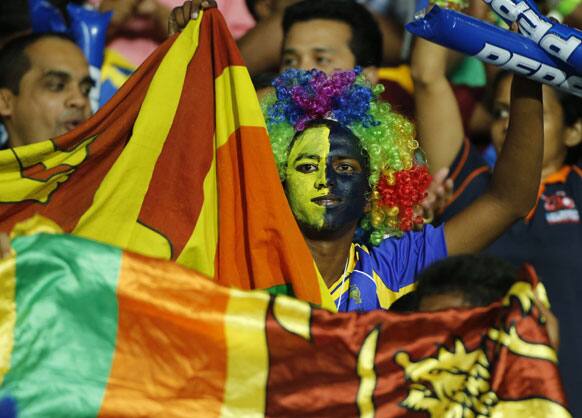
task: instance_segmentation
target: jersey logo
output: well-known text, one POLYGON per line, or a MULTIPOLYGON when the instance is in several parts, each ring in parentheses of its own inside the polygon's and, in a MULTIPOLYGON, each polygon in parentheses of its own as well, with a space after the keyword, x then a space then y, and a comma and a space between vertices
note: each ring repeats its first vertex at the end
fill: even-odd
POLYGON ((361 294, 360 290, 356 285, 352 284, 349 289, 349 299, 355 303, 356 304, 361 304, 362 302, 361 294))
POLYGON ((546 221, 551 225, 557 224, 580 223, 580 216, 574 200, 563 191, 559 191, 552 195, 542 195, 541 198, 544 203, 546 221))

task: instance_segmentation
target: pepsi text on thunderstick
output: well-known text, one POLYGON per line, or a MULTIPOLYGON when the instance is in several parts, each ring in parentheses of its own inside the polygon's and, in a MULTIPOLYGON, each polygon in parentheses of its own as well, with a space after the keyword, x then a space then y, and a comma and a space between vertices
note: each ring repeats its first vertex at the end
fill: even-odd
POLYGON ((523 75, 534 80, 554 86, 579 96, 582 96, 582 77, 575 75, 568 76, 564 71, 546 64, 537 61, 533 59, 508 50, 502 47, 486 42, 483 48, 475 56, 483 61, 523 75))
POLYGON ((558 23, 554 23, 541 15, 529 5, 527 1, 499 0, 484 0, 497 14, 507 22, 517 22, 520 32, 534 41, 549 53, 568 63, 573 64, 569 60, 578 48, 582 45, 582 41, 576 31, 558 23))

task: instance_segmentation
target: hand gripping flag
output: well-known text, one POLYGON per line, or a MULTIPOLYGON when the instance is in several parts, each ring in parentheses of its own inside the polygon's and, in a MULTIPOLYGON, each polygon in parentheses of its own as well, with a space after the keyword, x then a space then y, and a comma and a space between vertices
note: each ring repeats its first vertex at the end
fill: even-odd
POLYGON ((105 106, 81 127, 52 140, 0 152, 0 231, 9 232, 16 223, 38 214, 55 221, 65 232, 104 242, 146 255, 170 259, 215 279, 222 284, 246 289, 267 288, 284 291, 290 287, 298 298, 321 304, 320 286, 313 260, 290 211, 279 180, 257 99, 241 57, 218 10, 207 10, 199 20, 191 21, 180 36, 170 38, 148 59, 105 106))
POLYGON ((14 240, 15 255, 0 262, 0 398, 7 396, 15 400, 21 417, 252 417, 346 417, 429 417, 440 418, 535 417, 569 418, 554 354, 528 282, 517 282, 504 300, 487 307, 401 314, 387 311, 335 314, 289 297, 222 287, 172 262, 135 255, 113 247, 69 235, 36 234, 14 240))

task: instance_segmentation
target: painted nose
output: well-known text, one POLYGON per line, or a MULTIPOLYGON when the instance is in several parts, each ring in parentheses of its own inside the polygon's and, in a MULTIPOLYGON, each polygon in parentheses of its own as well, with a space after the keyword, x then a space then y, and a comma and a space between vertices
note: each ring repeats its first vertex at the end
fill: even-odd
POLYGON ((321 170, 316 180, 315 185, 316 190, 320 190, 329 187, 329 182, 325 171, 321 170))
POLYGON ((327 187, 331 189, 335 187, 337 183, 337 180, 336 173, 330 161, 328 164, 326 168, 326 181, 327 187))
POLYGON ((325 178, 326 177, 321 177, 323 178, 318 178, 318 179, 315 184, 315 186, 316 190, 320 190, 328 187, 328 183, 325 178))

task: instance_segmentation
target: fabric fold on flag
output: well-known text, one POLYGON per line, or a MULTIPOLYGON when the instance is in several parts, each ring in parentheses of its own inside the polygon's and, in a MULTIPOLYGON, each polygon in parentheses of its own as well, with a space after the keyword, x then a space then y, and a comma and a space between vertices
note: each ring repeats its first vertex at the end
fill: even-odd
POLYGON ((114 417, 156 416, 173 417, 368 417, 380 416, 481 417, 489 416, 569 417, 556 362, 530 283, 518 281, 503 301, 481 308, 408 313, 380 312, 335 314, 290 297, 223 287, 173 262, 150 258, 70 235, 35 234, 13 240, 14 256, 0 261, 0 397, 8 396, 16 400, 21 416, 114 417))
POLYGON ((169 39, 154 52, 103 108, 83 125, 63 136, 32 145, 0 151, 0 231, 9 232, 16 224, 37 214, 53 220, 65 232, 107 243, 145 255, 173 260, 214 279, 221 284, 245 289, 266 288, 293 293, 300 298, 316 304, 322 304, 321 282, 312 258, 290 211, 279 180, 256 95, 241 57, 220 13, 211 8, 189 24, 182 33, 169 39))

